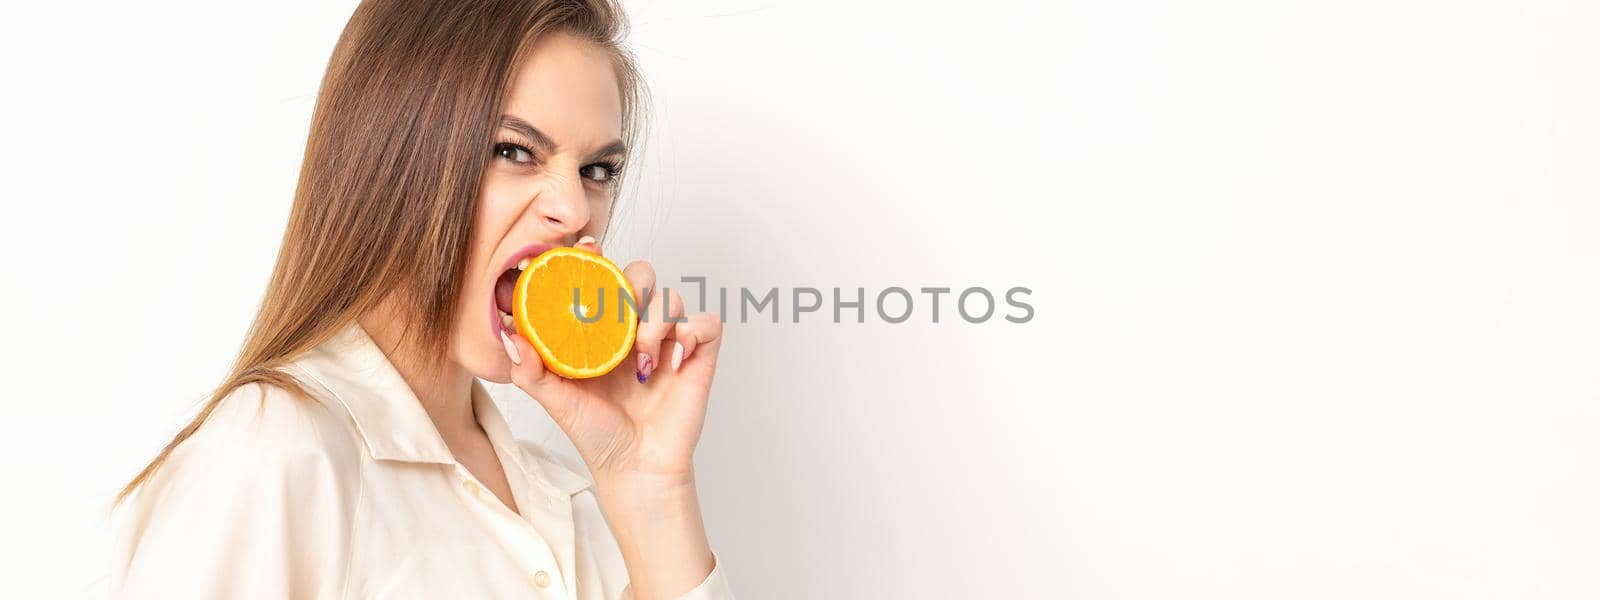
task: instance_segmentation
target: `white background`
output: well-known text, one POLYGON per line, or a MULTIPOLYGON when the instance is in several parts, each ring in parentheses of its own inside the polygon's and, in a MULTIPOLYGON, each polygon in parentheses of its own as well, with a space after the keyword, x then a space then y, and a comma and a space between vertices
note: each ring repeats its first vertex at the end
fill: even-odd
MULTIPOLYGON (((1600 167, 1600 8, 1589 2, 872 2, 631 2, 635 46, 655 95, 656 121, 642 177, 607 244, 613 256, 654 260, 666 276, 706 275, 714 287, 1032 287, 1033 322, 965 324, 945 305, 938 325, 921 312, 906 324, 732 324, 698 462, 709 532, 742 598, 1593 598, 1600 595, 1600 167)), ((0 17, 4 85, 3 376, 0 596, 98 597, 109 569, 108 504, 119 485, 157 451, 225 370, 260 297, 282 232, 320 75, 351 2, 29 4, 0 17)), ((499 389, 520 433, 557 442, 536 403, 499 389)))

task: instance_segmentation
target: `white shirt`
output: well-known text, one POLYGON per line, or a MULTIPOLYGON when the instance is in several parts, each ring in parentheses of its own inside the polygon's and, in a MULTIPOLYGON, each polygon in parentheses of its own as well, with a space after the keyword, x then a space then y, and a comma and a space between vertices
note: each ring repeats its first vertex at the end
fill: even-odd
MULTIPOLYGON (((631 599, 624 562, 584 469, 534 444, 515 440, 487 392, 474 380, 472 396, 475 413, 494 448, 521 514, 510 510, 455 459, 410 388, 360 326, 354 323, 285 368, 311 394, 309 400, 275 386, 247 385, 229 394, 191 437, 178 446, 154 475, 120 509, 112 589, 121 598, 535 598, 589 600, 631 599)), ((732 594, 719 560, 707 579, 682 598, 698 600, 732 600, 732 594)))

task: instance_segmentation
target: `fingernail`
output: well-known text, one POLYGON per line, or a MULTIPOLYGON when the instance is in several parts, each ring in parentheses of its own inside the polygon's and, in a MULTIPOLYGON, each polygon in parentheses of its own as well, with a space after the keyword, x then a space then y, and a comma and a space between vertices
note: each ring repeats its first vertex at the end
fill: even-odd
POLYGON ((651 357, 647 354, 641 352, 638 354, 636 376, 639 383, 645 383, 652 371, 654 366, 651 357))
POLYGON ((511 361, 516 365, 521 365, 520 355, 515 345, 506 332, 502 330, 500 333, 506 352, 511 361))
POLYGON ((675 341, 672 356, 672 366, 674 370, 678 369, 683 359, 684 348, 681 343, 675 341))
POLYGON ((575 245, 592 244, 598 244, 597 239, 592 236, 585 235, 578 240, 575 245))

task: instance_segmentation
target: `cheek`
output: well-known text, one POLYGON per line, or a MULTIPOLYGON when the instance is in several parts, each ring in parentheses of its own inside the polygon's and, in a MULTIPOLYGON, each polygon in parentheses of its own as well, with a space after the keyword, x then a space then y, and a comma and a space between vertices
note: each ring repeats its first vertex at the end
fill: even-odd
POLYGON ((518 182, 517 178, 492 172, 485 174, 478 200, 474 220, 474 232, 484 232, 486 235, 475 235, 474 238, 490 245, 488 250, 492 251, 493 246, 511 227, 526 204, 527 194, 525 183, 518 182))
POLYGON ((485 176, 476 205, 467 266, 467 277, 497 277, 499 272, 488 274, 497 267, 490 264, 527 205, 527 185, 503 174, 495 175, 492 171, 485 176))
POLYGON ((475 211, 466 260, 463 271, 456 317, 458 334, 464 334, 470 339, 489 317, 486 313, 494 279, 499 275, 497 265, 492 264, 509 231, 515 223, 521 208, 516 200, 518 193, 507 179, 486 173, 475 211))

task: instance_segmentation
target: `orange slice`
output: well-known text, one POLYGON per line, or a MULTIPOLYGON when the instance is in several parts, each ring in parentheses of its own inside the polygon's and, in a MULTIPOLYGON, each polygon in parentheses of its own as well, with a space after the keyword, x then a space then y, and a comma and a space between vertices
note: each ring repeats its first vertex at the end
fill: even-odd
POLYGON ((534 347, 550 370, 569 378, 593 378, 608 373, 629 355, 634 344, 638 319, 634 307, 621 301, 623 293, 631 296, 633 290, 621 270, 609 259, 589 251, 568 247, 557 247, 543 253, 531 261, 518 277, 513 294, 512 314, 517 332, 534 347), (574 289, 578 290, 576 307, 574 301, 574 289))

